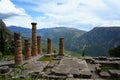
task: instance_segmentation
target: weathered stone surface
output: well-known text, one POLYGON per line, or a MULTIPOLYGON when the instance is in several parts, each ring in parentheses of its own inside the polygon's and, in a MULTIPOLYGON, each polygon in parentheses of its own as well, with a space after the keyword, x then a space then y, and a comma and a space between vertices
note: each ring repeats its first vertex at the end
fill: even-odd
POLYGON ((25 59, 27 60, 31 59, 31 49, 30 40, 25 40, 25 59))
POLYGON ((37 41, 38 45, 37 43, 38 49, 38 54, 42 54, 42 45, 41 40, 41 36, 37 36, 37 41))
POLYGON ((52 54, 52 41, 49 37, 47 40, 47 54, 52 54))
POLYGON ((107 61, 109 60, 105 61, 102 61, 98 60, 100 61, 96 60, 95 62, 96 64, 100 64, 106 66, 119 66, 120 65, 120 61, 107 61))
POLYGON ((21 34, 19 33, 14 33, 14 42, 15 46, 14 44, 15 48, 14 46, 15 50, 14 48, 15 61, 15 64, 19 65, 23 63, 22 49, 22 45, 21 34))
POLYGON ((59 55, 62 55, 63 57, 64 53, 64 38, 60 38, 59 43, 59 55))
POLYGON ((32 56, 36 56, 38 54, 37 43, 37 32, 36 27, 37 23, 31 23, 32 25, 32 56))
POLYGON ((52 75, 48 75, 48 78, 51 79, 55 80, 60 79, 66 79, 66 76, 60 76, 52 75))
POLYGON ((68 78, 65 80, 97 80, 95 79, 85 79, 73 78, 68 78))
POLYGON ((109 70, 110 75, 113 77, 120 77, 120 70, 109 70))
POLYGON ((25 68, 31 72, 31 71, 34 72, 40 72, 38 73, 42 72, 43 69, 47 66, 49 62, 47 61, 38 61, 36 62, 32 62, 26 65, 25 64, 25 68))
POLYGON ((89 63, 94 59, 91 57, 85 57, 86 62, 89 63))
POLYGON ((1 66, 0 69, 0 74, 4 74, 8 72, 9 72, 10 68, 7 66, 1 66))
POLYGON ((80 71, 80 76, 83 78, 90 78, 92 74, 91 73, 89 69, 87 68, 80 71))
POLYGON ((66 75, 67 77, 68 74, 77 75, 78 75, 78 76, 82 74, 87 75, 91 75, 90 70, 89 70, 87 65, 85 61, 84 60, 80 60, 76 58, 63 58, 58 66, 53 68, 52 71, 53 72, 56 74, 62 75, 66 75), (86 73, 83 73, 84 72, 86 73))
POLYGON ((68 78, 72 78, 75 77, 71 74, 68 74, 67 77, 68 78))
POLYGON ((98 74, 102 77, 105 78, 109 78, 110 76, 110 74, 108 72, 102 71, 98 74))
POLYGON ((95 67, 97 73, 100 73, 101 71, 100 65, 101 66, 100 64, 96 64, 95 67))

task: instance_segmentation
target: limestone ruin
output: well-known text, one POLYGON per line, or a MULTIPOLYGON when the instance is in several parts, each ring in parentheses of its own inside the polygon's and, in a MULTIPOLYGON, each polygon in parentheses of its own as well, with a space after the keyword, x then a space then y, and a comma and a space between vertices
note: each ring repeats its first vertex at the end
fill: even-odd
POLYGON ((47 40, 47 54, 52 54, 52 41, 49 37, 47 40))
POLYGON ((37 41, 38 45, 37 43, 38 49, 38 54, 42 54, 42 45, 41 40, 41 36, 37 36, 37 41))
POLYGON ((31 59, 31 49, 30 40, 25 40, 25 59, 27 60, 31 59))
POLYGON ((60 38, 59 41, 59 51, 56 56, 56 53, 52 52, 52 41, 49 37, 47 40, 47 52, 43 53, 42 50, 41 36, 37 36, 37 32, 36 27, 37 23, 31 23, 32 25, 32 44, 29 39, 25 39, 25 45, 24 43, 25 49, 24 48, 25 52, 23 57, 22 48, 22 41, 21 34, 19 33, 14 33, 14 43, 15 47, 14 51, 15 59, 11 61, 0 61, 0 76, 12 76, 12 80, 23 79, 27 77, 28 76, 34 80, 34 79, 39 80, 48 80, 46 79, 53 80, 93 80, 97 80, 112 79, 116 78, 116 80, 119 80, 120 78, 120 58, 106 57, 81 57, 79 58, 68 55, 64 53, 64 38, 60 38), (20 73, 19 76, 14 75, 12 74, 16 72, 18 73, 16 68, 15 65, 20 65, 24 66, 22 68, 24 69, 18 68, 18 72, 20 69, 20 73), (103 70, 107 68, 107 70, 103 70), (25 56, 25 60, 24 58, 25 56))
POLYGON ((21 34, 19 33, 14 33, 14 42, 15 46, 14 44, 15 48, 14 46, 15 50, 14 48, 15 61, 15 64, 18 65, 22 64, 23 62, 22 48, 22 43, 21 34))
POLYGON ((38 52, 37 43, 37 34, 36 27, 37 23, 31 23, 32 25, 32 56, 37 56, 38 52))
POLYGON ((64 38, 60 38, 59 43, 59 55, 64 55, 64 38))

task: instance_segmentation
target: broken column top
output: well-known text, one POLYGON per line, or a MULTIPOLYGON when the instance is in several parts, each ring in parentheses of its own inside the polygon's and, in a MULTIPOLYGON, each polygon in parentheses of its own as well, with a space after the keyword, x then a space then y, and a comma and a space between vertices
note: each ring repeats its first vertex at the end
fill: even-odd
POLYGON ((37 25, 38 24, 34 22, 30 23, 33 25, 37 25))
POLYGON ((61 38, 59 39, 63 39, 65 38, 61 38))
POLYGON ((37 38, 41 38, 41 36, 37 36, 37 38))
POLYGON ((19 40, 17 39, 21 39, 21 33, 15 32, 14 33, 14 39, 19 40))

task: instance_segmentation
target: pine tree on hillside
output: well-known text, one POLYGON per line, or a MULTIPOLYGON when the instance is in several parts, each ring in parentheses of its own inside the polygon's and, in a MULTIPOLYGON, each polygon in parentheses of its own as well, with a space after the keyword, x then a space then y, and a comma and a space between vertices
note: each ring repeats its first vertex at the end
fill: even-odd
POLYGON ((109 52, 110 56, 119 57, 120 57, 120 45, 116 47, 109 50, 109 52))

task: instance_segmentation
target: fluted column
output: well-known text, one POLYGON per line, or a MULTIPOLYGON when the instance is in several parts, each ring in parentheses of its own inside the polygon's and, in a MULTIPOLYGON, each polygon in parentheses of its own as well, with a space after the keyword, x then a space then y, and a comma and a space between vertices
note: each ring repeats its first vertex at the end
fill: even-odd
POLYGON ((37 45, 37 34, 36 27, 37 23, 31 23, 32 25, 32 56, 36 56, 38 54, 37 45))
POLYGON ((23 62, 22 47, 22 43, 21 34, 19 33, 14 33, 14 48, 15 62, 16 65, 21 65, 23 62))
POLYGON ((64 38, 60 38, 59 43, 59 55, 64 55, 64 38))
POLYGON ((42 54, 42 45, 41 40, 41 36, 37 36, 37 41, 38 45, 37 43, 38 50, 38 54, 42 54))
POLYGON ((52 54, 52 41, 49 37, 47 40, 47 54, 52 54))
POLYGON ((27 60, 31 59, 31 49, 30 40, 25 40, 25 59, 27 60))

